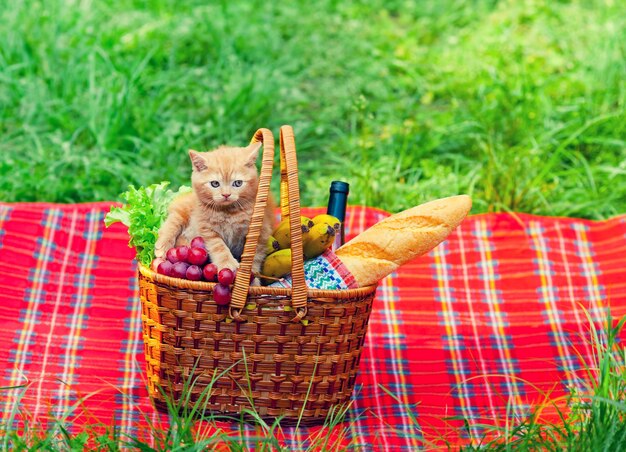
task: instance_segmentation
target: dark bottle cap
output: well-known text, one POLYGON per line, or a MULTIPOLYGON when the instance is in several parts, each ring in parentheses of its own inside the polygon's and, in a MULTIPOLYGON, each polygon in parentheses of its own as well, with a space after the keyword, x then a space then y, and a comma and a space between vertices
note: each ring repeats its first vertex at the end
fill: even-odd
POLYGON ((331 181, 330 192, 335 192, 344 193, 348 194, 349 192, 349 184, 345 182, 341 181, 331 181))
POLYGON ((327 213, 336 217, 343 223, 345 220, 347 198, 349 191, 349 184, 341 181, 332 181, 330 188, 330 193, 327 213))

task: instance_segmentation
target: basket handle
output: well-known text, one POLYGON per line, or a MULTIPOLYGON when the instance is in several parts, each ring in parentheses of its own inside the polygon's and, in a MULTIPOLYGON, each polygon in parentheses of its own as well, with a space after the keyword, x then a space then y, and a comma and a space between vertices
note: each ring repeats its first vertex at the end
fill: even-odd
POLYGON ((258 188, 254 207, 243 251, 239 268, 236 274, 229 311, 230 317, 236 320, 241 320, 240 314, 246 302, 250 283, 250 277, 253 261, 255 255, 268 201, 274 161, 274 138, 272 132, 264 127, 257 130, 252 138, 251 143, 261 142, 263 146, 263 154, 258 188))
MULTIPOLYGON (((282 126, 280 130, 280 157, 281 181, 280 185, 281 215, 283 219, 289 218, 290 226, 292 257, 292 274, 291 305, 296 311, 294 322, 300 321, 307 314, 307 289, 305 281, 302 233, 300 219, 300 205, 298 175, 295 142, 292 126, 282 126)), ((263 158, 258 191, 256 201, 239 268, 234 285, 229 313, 234 320, 242 320, 240 315, 247 298, 250 282, 249 276, 257 246, 266 208, 273 165, 274 147, 273 135, 266 129, 258 129, 251 142, 263 141, 263 158)))
POLYGON ((298 323, 307 313, 307 288, 305 280, 302 233, 300 217, 300 199, 298 173, 294 132, 291 126, 285 125, 280 128, 280 164, 281 182, 280 187, 281 217, 289 219, 290 227, 292 258, 292 291, 291 306, 297 311, 293 321, 298 323))

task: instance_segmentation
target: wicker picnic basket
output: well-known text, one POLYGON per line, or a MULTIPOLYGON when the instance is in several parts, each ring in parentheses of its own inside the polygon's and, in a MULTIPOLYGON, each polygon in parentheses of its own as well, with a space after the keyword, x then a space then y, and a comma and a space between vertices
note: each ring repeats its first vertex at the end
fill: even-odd
POLYGON ((264 419, 282 418, 288 422, 315 423, 324 420, 332 409, 350 400, 354 386, 376 286, 345 290, 314 290, 306 288, 303 264, 298 176, 294 134, 290 126, 280 128, 281 215, 290 218, 293 256, 292 269, 293 288, 251 287, 249 277, 268 198, 274 158, 274 137, 268 129, 259 129, 251 140, 263 142, 263 154, 258 193, 240 265, 234 285, 230 306, 219 306, 212 301, 214 283, 190 281, 164 276, 140 265, 138 273, 149 392, 156 406, 163 409, 167 399, 174 403, 195 403, 200 397, 203 410, 238 417, 244 409, 253 410, 264 419), (194 384, 185 386, 191 379, 194 384))

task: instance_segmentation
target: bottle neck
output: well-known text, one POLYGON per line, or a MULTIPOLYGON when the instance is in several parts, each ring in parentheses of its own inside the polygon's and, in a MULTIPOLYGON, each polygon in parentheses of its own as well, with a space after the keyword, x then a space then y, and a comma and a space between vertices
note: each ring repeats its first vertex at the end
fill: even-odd
POLYGON ((330 194, 327 211, 327 214, 331 215, 339 219, 343 223, 345 219, 347 200, 347 193, 339 192, 331 192, 330 194))

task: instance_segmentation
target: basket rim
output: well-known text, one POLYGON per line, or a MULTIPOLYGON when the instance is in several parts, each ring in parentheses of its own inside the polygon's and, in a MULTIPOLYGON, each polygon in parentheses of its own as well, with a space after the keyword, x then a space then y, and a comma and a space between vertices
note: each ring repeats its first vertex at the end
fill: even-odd
MULTIPOLYGON (((211 291, 219 283, 202 281, 194 281, 167 276, 159 274, 151 269, 138 262, 137 267, 140 274, 152 281, 160 284, 180 289, 199 291, 211 291)), ((332 302, 338 299, 348 299, 355 298, 371 294, 377 290, 378 284, 368 286, 350 289, 333 290, 311 289, 307 288, 307 298, 313 298, 319 301, 332 302), (323 300, 325 298, 330 300, 323 300)), ((289 288, 278 288, 266 286, 249 286, 249 295, 292 296, 292 290, 289 288)))

